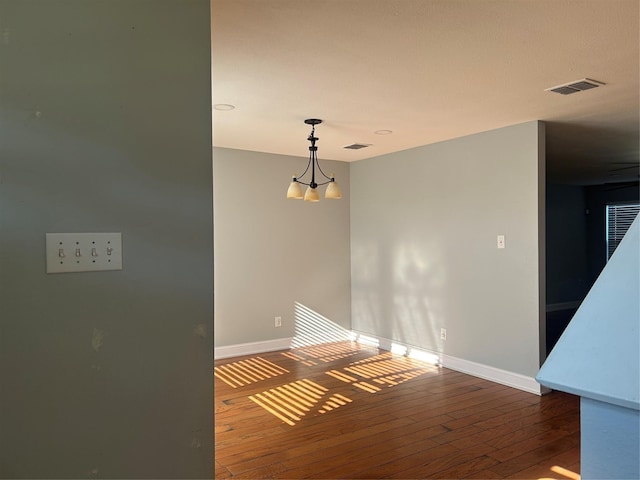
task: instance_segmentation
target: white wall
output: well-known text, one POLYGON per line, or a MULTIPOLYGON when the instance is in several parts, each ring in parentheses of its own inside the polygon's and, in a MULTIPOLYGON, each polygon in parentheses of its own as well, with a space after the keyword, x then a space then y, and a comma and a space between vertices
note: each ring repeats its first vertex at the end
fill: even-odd
POLYGON ((536 376, 540 362, 540 341, 545 338, 540 309, 544 302, 544 125, 535 121, 361 161, 351 165, 351 253, 352 275, 352 329, 530 377, 536 376), (506 250, 496 249, 497 234, 506 235, 506 250), (440 328, 447 328, 447 341, 440 340, 440 328))
MULTIPOLYGON (((343 192, 342 200, 325 200, 312 204, 299 200, 286 200, 286 192, 292 175, 302 173, 308 160, 304 158, 221 148, 214 148, 214 196, 215 346, 219 347, 294 337, 296 333, 296 317, 294 309, 297 302, 345 329, 350 328, 349 191, 349 167, 347 163, 320 160, 323 170, 328 173, 334 172, 343 192), (282 316, 283 327, 274 328, 274 316, 282 316)), ((301 150, 305 151, 307 145, 302 145, 301 150)))

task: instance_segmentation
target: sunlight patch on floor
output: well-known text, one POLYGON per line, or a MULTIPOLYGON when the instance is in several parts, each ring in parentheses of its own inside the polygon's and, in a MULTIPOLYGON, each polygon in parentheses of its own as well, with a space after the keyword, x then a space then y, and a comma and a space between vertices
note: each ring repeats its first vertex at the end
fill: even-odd
MULTIPOLYGON (((558 474, 563 476, 570 480, 580 480, 581 476, 577 473, 563 467, 559 466, 555 466, 551 467, 551 471, 558 474)), ((540 479, 543 480, 545 479, 540 479)))
MULTIPOLYGON (((289 425, 293 426, 318 405, 327 393, 328 389, 308 379, 304 379, 250 396, 249 399, 289 425)), ((336 409, 351 402, 352 400, 340 394, 334 394, 323 403, 317 412, 322 414, 336 409)))
POLYGON ((285 352, 280 353, 286 357, 299 362, 307 366, 313 366, 318 364, 318 362, 326 363, 356 355, 363 352, 372 353, 372 347, 352 341, 343 341, 335 343, 316 345, 301 347, 285 352))
MULTIPOLYGON (((347 384, 355 391, 359 390, 369 393, 379 393, 385 386, 392 387, 432 371, 437 367, 404 355, 398 355, 391 352, 381 352, 376 348, 353 341, 343 341, 330 344, 312 345, 281 352, 282 356, 300 363, 308 367, 318 366, 331 361, 362 353, 374 354, 366 358, 351 362, 348 367, 317 372, 316 374, 325 374, 347 384)), ((306 378, 248 396, 251 401, 290 426, 294 426, 308 415, 329 413, 354 401, 338 392, 330 392, 329 389, 306 378)), ((214 376, 233 388, 243 387, 264 380, 288 373, 287 369, 260 357, 254 357, 214 367, 214 376)))
POLYGON ((341 372, 337 370, 332 370, 324 373, 344 382, 350 383, 354 386, 369 393, 375 393, 381 390, 381 388, 368 382, 360 381, 360 378, 370 380, 379 385, 391 387, 412 379, 429 372, 435 371, 433 366, 405 356, 397 356, 390 352, 386 352, 366 359, 354 362, 350 366, 342 369, 349 373, 341 372))
POLYGON ((282 355, 293 360, 300 362, 307 366, 312 366, 318 364, 315 361, 307 359, 304 357, 291 352, 282 352, 282 355))
POLYGON ((219 366, 214 368, 214 375, 232 387, 235 388, 251 384, 256 382, 288 373, 289 371, 271 362, 260 357, 256 357, 219 366))

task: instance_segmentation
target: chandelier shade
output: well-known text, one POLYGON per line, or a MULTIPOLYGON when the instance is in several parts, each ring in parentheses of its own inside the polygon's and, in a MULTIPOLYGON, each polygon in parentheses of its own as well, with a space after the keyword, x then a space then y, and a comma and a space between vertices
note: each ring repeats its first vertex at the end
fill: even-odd
POLYGON ((295 181, 295 176, 294 176, 292 181, 289 186, 287 193, 287 198, 290 199, 302 199, 303 197, 303 193, 301 185, 299 182, 295 181))
POLYGON ((319 119, 306 119, 305 124, 313 126, 311 132, 307 139, 311 144, 309 147, 309 160, 306 168, 302 174, 298 176, 293 176, 292 180, 287 191, 287 199, 303 199, 307 202, 319 202, 320 198, 317 188, 319 186, 328 185, 325 192, 325 199, 339 199, 342 197, 340 188, 336 182, 334 175, 328 176, 321 170, 317 157, 317 148, 316 143, 318 139, 315 135, 315 126, 323 122, 319 119), (320 178, 320 180, 326 180, 319 183, 316 180, 316 171, 325 178, 320 178), (306 183, 303 179, 310 170, 311 180, 306 183), (301 184, 308 187, 303 197, 301 184))
MULTIPOLYGON (((335 181, 336 180, 332 180, 328 185, 325 191, 325 198, 330 199, 340 199, 342 198, 341 191, 338 185, 335 181)), ((332 177, 333 179, 333 174, 332 177)))
POLYGON ((320 198, 317 189, 309 186, 306 190, 304 197, 304 200, 308 202, 319 202, 320 198))

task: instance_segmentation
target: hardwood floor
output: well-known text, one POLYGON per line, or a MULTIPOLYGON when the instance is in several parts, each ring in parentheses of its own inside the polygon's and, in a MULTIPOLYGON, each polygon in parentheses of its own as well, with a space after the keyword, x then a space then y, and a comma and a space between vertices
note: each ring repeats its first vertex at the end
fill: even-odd
POLYGON ((541 397, 450 370, 353 342, 342 342, 215 361, 215 478, 276 479, 489 479, 501 478, 532 479, 550 478, 566 480, 578 478, 580 453, 579 398, 558 391, 541 397))

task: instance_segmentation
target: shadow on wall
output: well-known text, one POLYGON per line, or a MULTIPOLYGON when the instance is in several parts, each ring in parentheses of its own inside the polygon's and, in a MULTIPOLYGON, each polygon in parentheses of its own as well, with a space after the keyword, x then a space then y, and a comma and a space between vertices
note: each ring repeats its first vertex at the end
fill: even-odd
POLYGON ((352 250, 354 268, 352 273, 353 317, 354 330, 373 333, 398 341, 422 346, 435 350, 444 351, 444 345, 439 334, 439 327, 446 327, 446 317, 441 299, 445 276, 440 259, 443 253, 437 244, 426 245, 408 241, 400 244, 379 238, 375 242, 363 243, 352 250))

